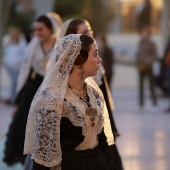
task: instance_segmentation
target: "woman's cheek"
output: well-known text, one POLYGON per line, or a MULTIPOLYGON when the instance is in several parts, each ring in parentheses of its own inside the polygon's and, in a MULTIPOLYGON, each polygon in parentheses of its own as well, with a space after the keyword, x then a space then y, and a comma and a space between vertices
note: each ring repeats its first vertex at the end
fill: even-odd
POLYGON ((97 59, 94 57, 92 61, 93 65, 96 64, 97 64, 97 59))

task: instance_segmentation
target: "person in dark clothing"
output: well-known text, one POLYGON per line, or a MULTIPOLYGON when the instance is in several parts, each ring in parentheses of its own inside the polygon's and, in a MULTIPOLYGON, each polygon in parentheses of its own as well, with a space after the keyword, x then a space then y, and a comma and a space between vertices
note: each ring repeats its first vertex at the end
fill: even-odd
POLYGON ((151 14, 152 8, 150 0, 144 0, 142 3, 137 6, 136 11, 136 22, 137 30, 140 31, 141 31, 142 28, 147 27, 151 25, 151 14))
POLYGON ((162 64, 162 74, 164 75, 164 79, 166 80, 164 80, 166 85, 167 96, 169 100, 169 105, 167 109, 166 110, 167 113, 170 113, 170 40, 167 44, 166 50, 165 53, 162 64))
POLYGON ((115 62, 114 53, 112 49, 108 46, 106 36, 102 35, 100 35, 99 38, 99 45, 100 43, 99 49, 99 53, 102 59, 102 63, 105 70, 105 74, 110 88, 111 82, 111 81, 114 77, 114 67, 113 69, 115 62))
POLYGON ((169 72, 170 68, 168 65, 168 62, 166 65, 166 62, 167 56, 170 50, 170 36, 169 39, 166 45, 162 59, 160 61, 160 66, 161 64, 160 70, 160 74, 155 78, 156 80, 156 85, 161 89, 164 96, 167 97, 168 95, 168 89, 169 87, 167 82, 168 78, 168 74, 167 73, 169 72))
POLYGON ((148 27, 146 27, 141 30, 141 39, 138 46, 136 57, 137 66, 139 73, 139 102, 140 106, 143 106, 144 104, 144 80, 148 78, 150 89, 153 105, 156 105, 157 103, 157 99, 155 91, 155 86, 153 74, 153 70, 152 70, 154 62, 157 60, 157 51, 155 43, 151 40, 150 36, 150 32, 148 27))

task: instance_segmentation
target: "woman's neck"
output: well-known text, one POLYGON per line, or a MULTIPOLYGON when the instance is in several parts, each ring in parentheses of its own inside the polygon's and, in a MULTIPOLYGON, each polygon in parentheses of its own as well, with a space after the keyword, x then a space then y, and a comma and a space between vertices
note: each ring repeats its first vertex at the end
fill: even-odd
POLYGON ((44 41, 43 42, 44 45, 50 44, 54 43, 55 39, 54 37, 50 37, 48 38, 44 41))
POLYGON ((50 38, 48 39, 42 43, 42 46, 45 52, 47 52, 53 47, 55 43, 55 39, 54 38, 50 38))
POLYGON ((84 82, 84 78, 83 81, 79 74, 73 73, 71 73, 69 77, 68 82, 70 85, 78 90, 82 90, 83 88, 84 82))

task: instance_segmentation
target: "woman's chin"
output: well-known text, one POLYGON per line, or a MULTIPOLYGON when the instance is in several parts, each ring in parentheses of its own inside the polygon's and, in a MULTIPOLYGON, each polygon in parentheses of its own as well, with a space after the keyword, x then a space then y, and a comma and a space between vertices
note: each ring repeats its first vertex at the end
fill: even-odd
POLYGON ((96 71, 88 75, 87 77, 95 77, 98 73, 99 70, 97 68, 96 71))
POLYGON ((96 73, 97 74, 92 74, 87 77, 87 78, 90 77, 94 77, 98 74, 96 73))
POLYGON ((98 69, 95 74, 94 73, 93 77, 97 75, 98 73, 98 69))

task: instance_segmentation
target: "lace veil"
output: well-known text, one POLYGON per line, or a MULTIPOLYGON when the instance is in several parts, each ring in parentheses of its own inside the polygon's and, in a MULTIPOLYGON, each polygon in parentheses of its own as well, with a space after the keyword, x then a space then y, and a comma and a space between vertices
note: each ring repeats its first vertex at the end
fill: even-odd
MULTIPOLYGON (((32 102, 29 113, 27 122, 25 142, 24 149, 24 154, 32 154, 32 158, 38 163, 43 165, 47 167, 53 167, 60 164, 62 160, 62 153, 60 143, 60 124, 63 107, 64 98, 66 94, 68 79, 69 75, 71 71, 76 58, 79 55, 81 48, 80 34, 71 34, 59 40, 56 45, 54 51, 50 60, 50 64, 47 73, 43 82, 39 88, 32 102)), ((105 124, 108 124, 110 127, 110 122, 108 122, 108 115, 103 96, 99 88, 93 79, 94 78, 88 78, 84 81, 86 81, 87 85, 93 87, 102 99, 103 101, 103 107, 102 111, 105 115, 106 120, 105 124)), ((110 133, 111 128, 109 127, 104 130, 110 133)), ((102 127, 98 130, 98 134, 101 132, 103 125, 102 123, 102 127)), ((110 138, 113 144, 113 138, 111 135, 110 138)))
POLYGON ((70 19, 66 21, 62 24, 61 29, 59 36, 59 38, 63 38, 66 34, 68 27, 70 24, 74 19, 70 19))

